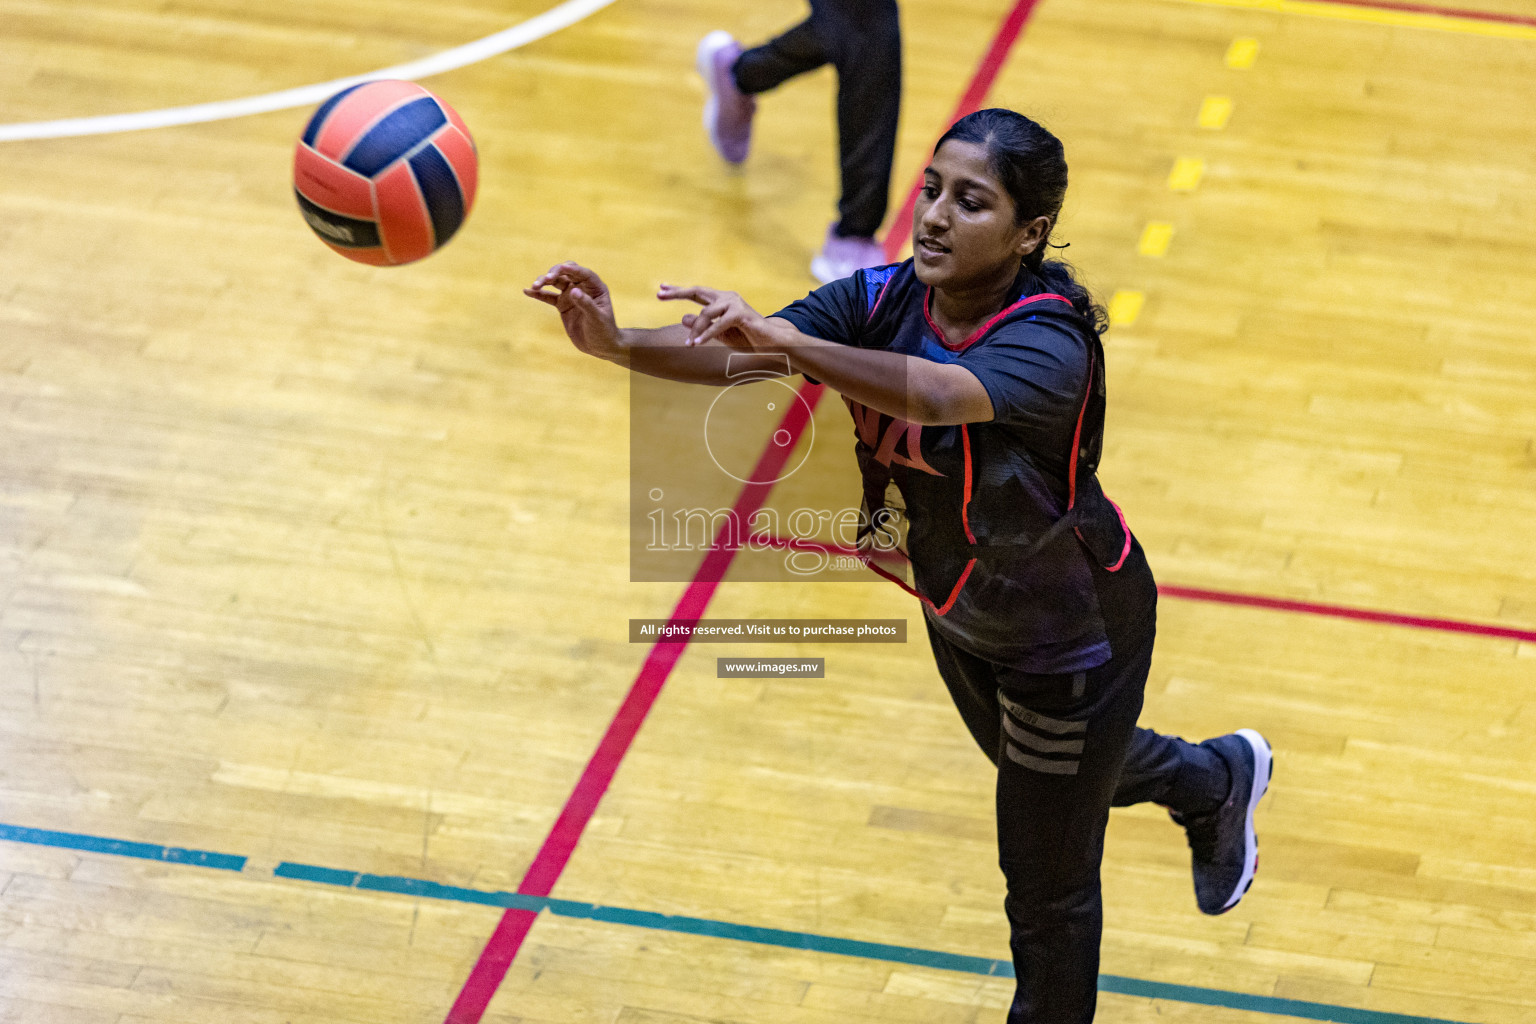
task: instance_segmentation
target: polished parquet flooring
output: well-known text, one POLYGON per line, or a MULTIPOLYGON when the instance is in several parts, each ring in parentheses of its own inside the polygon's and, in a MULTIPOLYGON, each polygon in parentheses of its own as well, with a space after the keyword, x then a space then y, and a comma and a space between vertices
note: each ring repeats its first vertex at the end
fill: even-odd
MULTIPOLYGON (((307 110, 126 134, 0 144, 0 825, 239 855, 240 872, 0 839, 0 1021, 33 1024, 423 1024, 442 1021, 498 919, 498 908, 275 877, 284 861, 489 890, 515 890, 646 657, 626 622, 669 615, 684 585, 628 582, 629 381, 578 356, 520 287, 558 258, 579 258, 605 273, 629 322, 659 325, 676 313, 650 300, 658 280, 731 286, 767 310, 801 295, 836 194, 829 70, 763 98, 753 156, 740 172, 720 165, 699 131, 693 44, 716 26, 755 41, 802 16, 797 2, 621 1, 528 47, 428 80, 475 130, 483 164, 479 204, 452 245, 418 266, 383 271, 348 264, 318 244, 293 209, 288 161, 307 110)), ((1164 584, 1536 631, 1536 139, 1536 40, 1373 22, 1375 8, 1134 0, 1040 0, 990 96, 1041 118, 1065 140, 1074 178, 1059 238, 1120 319, 1107 338, 1111 412, 1103 473, 1164 584)), ((1281 1019, 1240 997, 1261 996, 1482 1024, 1536 1020, 1536 642, 1166 598, 1144 721, 1191 738, 1256 727, 1278 751, 1256 887, 1231 915, 1204 919, 1192 904, 1183 836, 1156 807, 1114 812, 1105 867, 1104 973, 1163 984, 1160 998, 1106 993, 1099 1021, 1245 1024, 1281 1019), (1231 994, 1221 1006, 1176 999, 1178 984, 1231 994)), ((726 577, 708 612, 726 618, 907 618, 908 645, 694 646, 683 655, 553 893, 565 900, 1006 960, 989 775, 935 677, 914 604, 890 585, 745 583, 726 577), (825 656, 825 680, 717 679, 717 655, 825 656)), ((0 0, 0 124, 238 98, 394 65, 492 33, 543 10, 538 0, 452 3, 0 0)), ((969 973, 544 914, 484 1017, 494 1024, 999 1022, 1012 983, 969 973)), ((905 93, 894 210, 1010 7, 1004 0, 907 0, 905 93)), ((818 436, 841 446, 847 416, 834 398, 817 411, 818 436)), ((1518 0, 1467 0, 1487 12, 1530 17, 1518 0)))

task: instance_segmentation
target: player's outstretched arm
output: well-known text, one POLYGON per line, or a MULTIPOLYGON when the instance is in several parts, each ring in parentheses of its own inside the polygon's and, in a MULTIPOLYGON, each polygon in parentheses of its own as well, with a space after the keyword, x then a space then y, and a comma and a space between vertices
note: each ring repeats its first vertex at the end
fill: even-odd
MULTIPOLYGON (((523 293, 558 310, 567 335, 578 350, 635 371, 680 382, 724 386, 739 382, 740 374, 753 370, 723 344, 691 345, 688 322, 655 329, 621 328, 616 322, 610 291, 598 275, 590 269, 569 261, 552 267, 525 289, 523 293)), ((765 359, 763 369, 770 372, 776 367, 782 372, 783 360, 765 359)))
POLYGON ((687 345, 704 348, 721 343, 733 349, 762 356, 773 354, 787 356, 792 370, 822 382, 847 398, 888 415, 922 425, 948 425, 991 421, 995 415, 989 394, 975 375, 964 367, 883 350, 859 348, 806 335, 783 317, 762 317, 736 293, 701 287, 662 286, 658 298, 693 301, 703 308, 683 318, 687 345))
POLYGON ((989 422, 996 416, 989 393, 974 373, 957 363, 946 363, 884 350, 855 348, 800 334, 800 341, 789 353, 792 370, 820 380, 849 399, 876 410, 915 424, 934 426, 989 422))

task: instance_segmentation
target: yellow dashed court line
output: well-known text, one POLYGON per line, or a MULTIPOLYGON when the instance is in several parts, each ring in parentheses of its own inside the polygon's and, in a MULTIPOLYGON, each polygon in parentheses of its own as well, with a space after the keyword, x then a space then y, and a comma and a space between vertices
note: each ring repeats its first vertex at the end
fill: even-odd
POLYGON ((1414 28, 1509 39, 1536 40, 1536 25, 1485 20, 1438 13, 1407 11, 1323 2, 1319 0, 1179 0, 1179 2, 1209 6, 1297 15, 1399 27, 1414 28))
POLYGON ((1134 325, 1142 310, 1146 297, 1144 292, 1130 290, 1117 290, 1113 295, 1110 302, 1108 312, 1112 325, 1126 327, 1134 325))
POLYGON ((1255 63, 1260 44, 1257 39, 1250 37, 1237 37, 1231 43, 1225 57, 1225 64, 1229 69, 1244 70, 1251 69, 1255 63))
POLYGON ((1210 95, 1203 100, 1198 117, 1198 123, 1200 127, 1209 130, 1220 130, 1225 128, 1232 112, 1234 104, 1230 97, 1217 95, 1210 95))
POLYGON ((1160 258, 1166 255, 1175 230, 1171 223, 1154 221, 1148 223, 1145 227, 1138 244, 1138 253, 1145 256, 1160 258))
POLYGON ((1198 187, 1205 169, 1204 159, 1185 157, 1180 157, 1175 162, 1170 172, 1167 183, 1170 190, 1182 192, 1192 192, 1198 187))

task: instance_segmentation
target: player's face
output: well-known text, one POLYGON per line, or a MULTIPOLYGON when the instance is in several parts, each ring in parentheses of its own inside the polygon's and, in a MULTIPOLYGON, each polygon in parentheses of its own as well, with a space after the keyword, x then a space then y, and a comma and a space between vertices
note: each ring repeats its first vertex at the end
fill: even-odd
POLYGON ((1050 223, 1043 217, 1019 226, 1015 221, 1016 206, 1004 186, 990 170, 986 150, 977 144, 951 140, 941 146, 926 169, 913 220, 914 267, 919 281, 942 290, 964 290, 1005 279, 1008 284, 1016 274, 1023 257, 1040 244, 1050 223))

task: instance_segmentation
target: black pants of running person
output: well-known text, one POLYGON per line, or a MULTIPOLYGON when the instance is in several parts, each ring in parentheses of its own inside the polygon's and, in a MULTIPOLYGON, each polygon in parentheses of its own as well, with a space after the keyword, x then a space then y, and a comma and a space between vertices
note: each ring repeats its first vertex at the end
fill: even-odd
POLYGON ((954 646, 928 627, 939 670, 973 736, 997 766, 996 809, 1001 866, 1007 883, 1006 909, 1018 986, 1007 1024, 1087 1024, 1095 1013, 1102 918, 1100 870, 1109 807, 1151 801, 1188 813, 1209 813, 1226 799, 1230 776, 1218 755, 1204 748, 1136 726, 1151 661, 1156 620, 1148 618, 1144 629, 1114 646, 1114 658, 1102 667, 1074 675, 1032 675, 990 663, 954 646))
POLYGON ((899 115, 901 83, 901 41, 896 0, 810 0, 811 17, 764 45, 743 52, 733 68, 737 86, 748 95, 769 91, 790 78, 832 62, 839 79, 837 105, 842 190, 836 233, 841 236, 873 237, 886 214, 899 115))

